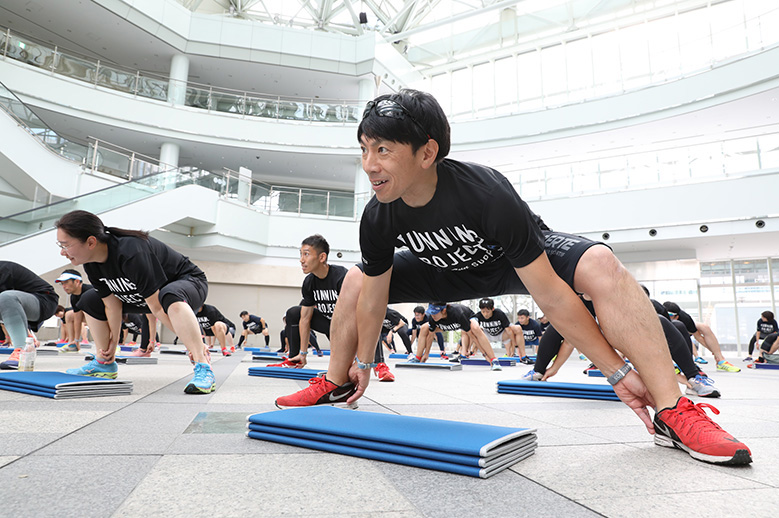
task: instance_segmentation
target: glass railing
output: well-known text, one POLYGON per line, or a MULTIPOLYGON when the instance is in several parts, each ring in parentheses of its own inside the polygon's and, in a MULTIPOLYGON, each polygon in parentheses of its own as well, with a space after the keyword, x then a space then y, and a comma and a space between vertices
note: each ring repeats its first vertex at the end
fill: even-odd
MULTIPOLYGON (((125 186, 130 189, 142 187, 145 183, 137 181, 149 177, 159 178, 161 172, 170 168, 156 159, 98 139, 91 139, 87 145, 76 143, 54 132, 8 89, 0 82, 0 107, 12 117, 35 138, 52 151, 63 157, 81 164, 84 172, 92 174, 101 173, 129 181, 125 186)), ((239 174, 228 169, 223 173, 211 173, 197 169, 175 169, 180 174, 188 175, 190 182, 218 191, 225 198, 244 201, 250 207, 268 214, 276 213, 345 218, 355 218, 355 197, 351 192, 322 190, 285 186, 275 186, 250 179, 240 179, 239 174), (196 176, 192 171, 200 171, 196 176)), ((31 208, 50 204, 53 200, 42 187, 30 203, 31 208)))
MULTIPOLYGON (((62 51, 56 46, 50 46, 25 36, 12 32, 6 27, 0 35, 0 51, 4 57, 13 59, 75 79, 130 94, 139 97, 166 102, 170 101, 171 82, 168 78, 145 72, 125 70, 115 65, 80 57, 68 51, 62 51)), ((266 95, 187 82, 183 105, 201 109, 244 116, 316 122, 343 123, 358 123, 364 104, 354 100, 320 99, 266 95)))
POLYGON ((99 213, 133 203, 147 197, 185 185, 206 182, 212 173, 201 170, 176 170, 161 172, 79 196, 5 217, 0 218, 0 245, 43 231, 53 228, 55 221, 68 212, 79 209, 99 213))

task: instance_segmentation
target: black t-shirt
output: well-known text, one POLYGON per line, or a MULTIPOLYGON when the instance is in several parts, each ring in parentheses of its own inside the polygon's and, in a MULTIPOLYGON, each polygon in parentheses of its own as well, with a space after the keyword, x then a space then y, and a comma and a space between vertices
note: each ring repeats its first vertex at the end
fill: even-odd
POLYGON ((307 275, 303 282, 301 290, 302 294, 301 306, 312 307, 312 306, 328 319, 331 319, 344 279, 348 271, 346 268, 338 265, 329 265, 328 273, 322 280, 312 273, 307 275))
POLYGON ((384 319, 382 325, 382 332, 387 333, 392 330, 402 321, 407 324, 406 320, 400 313, 393 309, 387 308, 384 319))
POLYGON ((243 321, 243 328, 248 330, 256 334, 261 333, 263 329, 268 326, 263 326, 261 317, 249 314, 249 321, 243 321))
POLYGON ((54 314, 59 298, 52 286, 46 282, 33 272, 25 267, 16 263, 9 261, 0 261, 0 292, 11 290, 26 292, 35 296, 39 302, 39 319, 35 321, 28 321, 28 325, 33 331, 37 331, 42 323, 54 314))
POLYGON ((518 322, 515 323, 522 328, 523 332, 524 339, 526 343, 532 342, 539 339, 542 334, 541 326, 537 320, 530 318, 527 324, 523 325, 518 322))
POLYGON ((480 311, 475 314, 478 321, 485 333, 491 336, 499 336, 509 327, 510 322, 506 314, 502 310, 495 308, 492 315, 489 319, 486 319, 480 311))
POLYGON ((134 334, 141 334, 142 332, 143 320, 146 320, 146 316, 131 313, 127 315, 127 321, 122 320, 122 329, 125 329, 134 334))
POLYGON ((416 318, 412 318, 412 319, 410 323, 410 328, 412 331, 422 327, 423 324, 428 323, 430 319, 428 315, 424 314, 422 321, 417 321, 416 318))
POLYGON ((78 304, 81 297, 88 291, 94 289, 92 285, 86 283, 82 283, 81 288, 81 294, 77 295, 72 293, 70 296, 70 303, 73 311, 76 312, 82 311, 81 310, 78 304))
POLYGON ((423 207, 411 208, 401 199, 388 203, 380 203, 374 196, 365 207, 360 226, 360 244, 364 274, 377 277, 392 267, 395 248, 406 247, 423 262, 445 270, 463 270, 505 259, 514 267, 524 267, 544 253, 544 238, 530 210, 507 179, 495 170, 478 165, 446 159, 437 166, 437 185, 433 198, 423 207))
POLYGON ((447 316, 437 321, 431 317, 428 322, 429 330, 433 331, 437 328, 444 331, 452 331, 461 329, 465 331, 470 331, 471 325, 471 319, 475 314, 469 307, 458 304, 447 304, 446 308, 447 316))
POLYGON ((779 325, 777 325, 777 321, 774 319, 766 322, 761 319, 757 320, 757 329, 760 333, 761 337, 763 337, 769 334, 779 332, 779 325))
POLYGON ((689 314, 682 310, 678 314, 678 318, 685 326, 687 330, 690 334, 695 334, 697 331, 697 326, 694 321, 694 320, 689 314))
POLYGON ((123 302, 141 308, 147 309, 146 299, 168 283, 189 276, 196 276, 205 278, 205 274, 186 257, 151 236, 147 239, 131 236, 119 237, 111 235, 108 242, 108 257, 105 263, 85 263, 84 269, 101 298, 113 294, 123 302))
POLYGON ((671 318, 667 310, 663 304, 658 301, 654 299, 650 299, 651 302, 657 314, 663 316, 669 320, 671 320, 671 318))
POLYGON ((212 326, 216 324, 216 322, 222 322, 226 325, 228 329, 235 328, 235 325, 229 320, 213 305, 204 304, 201 311, 200 311, 195 315, 200 325, 201 329, 205 331, 210 330, 212 326))

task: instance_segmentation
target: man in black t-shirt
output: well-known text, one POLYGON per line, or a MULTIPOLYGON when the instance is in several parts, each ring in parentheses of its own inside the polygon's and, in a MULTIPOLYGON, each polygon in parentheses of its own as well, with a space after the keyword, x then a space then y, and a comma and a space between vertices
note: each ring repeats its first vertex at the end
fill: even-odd
MULTIPOLYGON (((539 322, 534 319, 530 318, 530 312, 526 309, 520 309, 517 314, 518 321, 516 323, 522 330, 524 342, 524 345, 532 345, 534 348, 534 354, 537 354, 539 341, 543 331, 539 322)), ((525 348, 524 346, 520 348, 520 356, 525 357, 525 348)))
MULTIPOLYGON (((725 359, 718 340, 716 336, 709 325, 694 321, 692 317, 688 313, 681 309, 679 305, 671 301, 667 301, 662 304, 669 314, 666 316, 674 322, 681 322, 687 332, 714 355, 718 371, 733 372, 739 372, 742 370, 736 367, 725 359)), ((695 358, 696 363, 709 363, 700 357, 695 358)), ((695 356, 695 349, 691 342, 691 351, 695 356)))
POLYGON ((306 366, 307 347, 302 347, 301 344, 316 344, 317 351, 322 356, 317 343, 310 341, 309 337, 312 330, 325 334, 329 338, 332 315, 347 271, 343 266, 328 264, 330 245, 321 234, 314 234, 304 239, 299 250, 301 269, 306 276, 303 281, 301 289, 302 298, 300 304, 289 308, 285 315, 285 326, 286 336, 289 343, 289 358, 282 365, 295 368, 306 366))
POLYGON ((520 350, 524 351, 524 340, 521 328, 518 326, 510 323, 507 315, 501 310, 495 308, 494 300, 490 298, 484 298, 479 301, 479 311, 476 316, 478 322, 490 342, 505 346, 507 356, 513 356, 516 346, 521 346, 520 350))
POLYGON ((265 320, 244 310, 239 315, 243 322, 243 330, 237 344, 238 349, 242 346, 243 341, 251 334, 263 334, 264 336, 266 348, 268 347, 270 342, 270 336, 268 326, 265 320))
POLYGON ((766 310, 761 313, 761 317, 757 320, 756 327, 756 332, 750 340, 748 354, 744 361, 750 361, 756 344, 759 344, 760 340, 771 334, 779 332, 779 325, 774 317, 774 312, 766 310))
POLYGON ((195 314, 201 329, 206 336, 215 336, 221 345, 222 355, 229 356, 236 351, 232 341, 236 331, 235 325, 222 314, 215 306, 207 304, 203 304, 195 314))
MULTIPOLYGON (((429 322, 429 318, 426 314, 426 309, 422 306, 416 306, 414 309, 414 318, 412 319, 409 331, 409 335, 411 343, 418 340, 419 331, 423 324, 427 324, 429 322)), ((435 335, 441 354, 441 359, 449 359, 446 353, 443 334, 441 331, 437 331, 435 335)))
POLYGON ((474 312, 466 306, 459 304, 448 304, 440 302, 429 304, 426 314, 431 316, 427 326, 422 326, 418 343, 417 355, 408 362, 415 363, 427 361, 433 338, 433 333, 438 330, 447 331, 453 331, 460 330, 463 349, 467 350, 472 342, 480 350, 491 365, 491 370, 500 371, 502 368, 487 338, 479 325, 474 312))
POLYGON ((550 230, 529 208, 505 176, 487 167, 446 159, 450 146, 450 128, 442 108, 431 95, 413 90, 380 96, 366 106, 357 134, 362 152, 362 164, 375 195, 366 205, 360 222, 361 267, 354 267, 346 276, 332 326, 334 347, 325 381, 276 400, 277 406, 306 406, 322 402, 355 402, 364 393, 370 378, 367 370, 379 333, 383 314, 388 303, 444 300, 464 300, 510 293, 529 293, 555 327, 601 369, 619 397, 636 412, 659 445, 684 449, 697 459, 710 462, 740 464, 751 462, 749 449, 711 421, 692 402, 680 394, 661 326, 641 288, 607 246, 581 237, 550 230), (576 293, 594 301, 601 327, 595 322, 576 293), (622 351, 642 374, 632 370, 615 349, 622 351), (658 407, 653 425, 647 406, 658 407))
POLYGON ((411 341, 409 339, 408 328, 408 324, 406 320, 400 313, 393 309, 388 307, 382 325, 382 329, 380 339, 391 351, 396 351, 394 344, 394 336, 399 336, 405 347, 408 355, 412 353, 411 341))
POLYGON ((84 283, 80 271, 73 269, 66 269, 62 273, 55 281, 61 285, 65 292, 69 295, 70 303, 70 308, 66 309, 63 320, 68 338, 68 343, 64 344, 60 347, 60 351, 65 352, 75 352, 80 350, 80 345, 88 343, 87 336, 87 329, 83 311, 79 307, 79 302, 83 294, 89 290, 93 289, 92 285, 84 283))

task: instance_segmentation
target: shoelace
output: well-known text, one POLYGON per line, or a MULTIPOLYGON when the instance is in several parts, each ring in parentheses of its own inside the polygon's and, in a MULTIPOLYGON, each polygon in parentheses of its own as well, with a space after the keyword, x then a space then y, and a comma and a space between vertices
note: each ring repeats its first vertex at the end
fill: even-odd
POLYGON ((684 420, 681 425, 686 429, 685 432, 687 432, 692 428, 701 423, 710 428, 721 430, 721 427, 709 418, 705 412, 705 408, 709 408, 717 416, 720 412, 717 408, 709 404, 705 403, 691 404, 689 405, 694 412, 685 411, 680 409, 675 410, 677 414, 684 417, 684 420))
POLYGON ((318 377, 318 376, 312 378, 308 380, 310 387, 308 388, 313 388, 317 385, 324 383, 325 380, 324 377, 318 377))

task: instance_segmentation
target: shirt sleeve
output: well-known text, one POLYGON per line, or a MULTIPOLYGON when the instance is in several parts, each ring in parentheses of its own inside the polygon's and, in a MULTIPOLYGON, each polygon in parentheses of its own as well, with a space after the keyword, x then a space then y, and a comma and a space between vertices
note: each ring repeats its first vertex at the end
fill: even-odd
POLYGON ((313 286, 312 288, 313 281, 312 274, 308 274, 304 280, 301 289, 302 297, 300 305, 306 307, 310 307, 315 306, 315 302, 313 296, 313 286))
POLYGON ((364 210, 360 225, 360 244, 363 272, 369 276, 378 276, 389 270, 392 266, 394 257, 395 241, 396 236, 392 234, 391 216, 389 204, 381 204, 373 197, 364 210))
POLYGON ((507 179, 502 178, 491 193, 491 203, 486 204, 482 218, 482 224, 489 236, 493 236, 502 247, 507 258, 513 267, 520 268, 529 265, 544 252, 544 237, 534 218, 532 212, 507 179), (508 220, 512 224, 505 224, 508 220))

